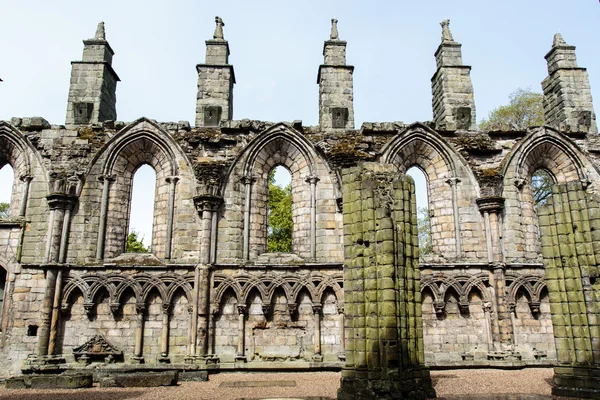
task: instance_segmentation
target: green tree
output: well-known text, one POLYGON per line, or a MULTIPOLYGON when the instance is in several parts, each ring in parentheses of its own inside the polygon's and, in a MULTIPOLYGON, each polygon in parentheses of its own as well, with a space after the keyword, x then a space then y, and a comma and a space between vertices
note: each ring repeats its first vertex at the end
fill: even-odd
POLYGON ((138 239, 139 232, 132 230, 129 234, 127 238, 127 253, 140 253, 149 252, 151 248, 146 248, 142 242, 144 238, 138 239))
POLYGON ((1 202, 0 203, 0 219, 7 219, 9 216, 9 211, 10 205, 9 203, 1 202))
POLYGON ((487 119, 483 119, 480 124, 480 129, 489 130, 500 129, 511 130, 523 130, 531 126, 538 126, 544 124, 543 104, 543 95, 532 91, 528 88, 524 89, 519 88, 509 95, 509 104, 502 106, 496 108, 490 112, 487 119))
POLYGON ((545 205, 552 193, 551 190, 553 184, 554 186, 554 181, 551 175, 546 171, 542 169, 539 169, 532 174, 531 183, 532 188, 533 192, 533 197, 534 205, 536 209, 540 206, 545 205))
POLYGON ((279 186, 275 183, 274 174, 274 168, 269 175, 268 184, 268 241, 267 252, 292 252, 292 232, 293 228, 292 213, 292 190, 291 183, 284 187, 279 186))
POLYGON ((419 247, 420 255, 426 255, 431 253, 433 249, 432 246, 431 231, 429 210, 424 207, 419 207, 417 211, 417 223, 418 233, 419 247))

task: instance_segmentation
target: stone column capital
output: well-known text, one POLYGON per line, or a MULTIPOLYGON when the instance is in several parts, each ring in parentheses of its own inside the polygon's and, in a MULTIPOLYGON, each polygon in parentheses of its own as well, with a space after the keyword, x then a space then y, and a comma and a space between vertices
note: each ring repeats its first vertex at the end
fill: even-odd
POLYGON ((482 197, 475 200, 479 208, 480 212, 486 212, 499 213, 503 211, 505 199, 502 197, 491 196, 493 197, 482 197))
POLYGON ((109 307, 112 314, 115 315, 118 313, 120 307, 120 303, 110 303, 109 307))
POLYGON ((24 182, 31 182, 33 180, 33 176, 31 175, 26 174, 19 177, 20 180, 24 182))
POLYGON ((450 185, 451 186, 457 186, 461 181, 461 179, 457 177, 451 177, 446 180, 446 183, 450 185))
POLYGON ((77 196, 64 194, 60 193, 52 193, 46 197, 48 205, 51 210, 59 209, 63 210, 72 209, 77 201, 77 196))
POLYGON ((245 315, 247 312, 247 306, 244 304, 238 304, 237 306, 238 314, 243 315, 241 314, 245 315))
POLYGON ((197 212, 201 213, 205 211, 216 212, 219 208, 223 202, 223 197, 205 194, 203 195, 197 196, 193 198, 194 202, 197 212))
POLYGON ((305 181, 308 183, 310 183, 312 185, 316 185, 316 183, 321 179, 314 175, 311 175, 307 177, 305 181))
POLYGON ((177 176, 169 176, 165 177, 165 179, 166 182, 176 184, 179 180, 180 178, 177 176))
POLYGON ((337 309, 339 314, 344 314, 345 307, 343 303, 342 304, 338 304, 337 309))
POLYGON ((99 181, 104 182, 112 182, 116 180, 116 175, 112 174, 103 174, 98 177, 99 181))
POLYGON ((265 316, 269 314, 270 314, 271 310, 271 305, 269 304, 262 304, 262 311, 265 316))
POLYGON ((240 178, 241 182, 245 185, 250 185, 254 183, 257 179, 255 176, 250 175, 246 175, 240 178))
POLYGON ((141 315, 145 312, 146 306, 146 304, 141 302, 137 302, 139 303, 136 303, 136 313, 140 315, 141 315))
POLYGON ((316 314, 320 313, 322 310, 322 304, 320 303, 312 303, 312 305, 313 313, 316 314))
POLYGON ((169 314, 171 310, 171 304, 165 303, 163 303, 162 306, 162 313, 165 314, 169 314))

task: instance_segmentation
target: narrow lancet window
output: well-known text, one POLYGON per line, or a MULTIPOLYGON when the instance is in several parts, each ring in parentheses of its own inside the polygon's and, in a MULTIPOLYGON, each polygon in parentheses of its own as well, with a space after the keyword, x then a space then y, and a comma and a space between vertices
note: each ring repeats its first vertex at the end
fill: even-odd
POLYGON ((292 207, 292 185, 290 172, 284 166, 277 166, 270 171, 268 178, 268 205, 267 252, 292 252, 292 234, 293 230, 292 207))
POLYGON ((411 176, 415 183, 415 191, 417 207, 418 238, 419 242, 420 256, 425 256, 432 253, 433 248, 432 243, 431 226, 430 219, 428 193, 428 185, 426 177, 423 171, 419 167, 413 166, 407 170, 407 175, 411 176))
POLYGON ((531 179, 531 183, 533 194, 533 203, 536 210, 537 210, 539 206, 545 205, 552 192, 551 191, 552 186, 554 183, 554 179, 550 173, 543 169, 537 169, 532 175, 531 179))
MULTIPOLYGON (((9 164, 5 164, 0 170, 0 219, 8 219, 10 215, 11 204, 13 200, 12 198, 12 192, 14 181, 14 170, 9 164)), ((14 204, 12 208, 14 209, 14 204)))
POLYGON ((150 165, 142 165, 134 174, 131 194, 129 227, 127 239, 127 252, 152 252, 152 235, 153 231, 156 179, 156 172, 150 165))
MULTIPOLYGON (((1 327, 3 314, 4 302, 4 298, 6 282, 7 275, 6 272, 2 266, 0 266, 0 327, 1 327)), ((1 328, 0 329, 1 332, 1 328)))

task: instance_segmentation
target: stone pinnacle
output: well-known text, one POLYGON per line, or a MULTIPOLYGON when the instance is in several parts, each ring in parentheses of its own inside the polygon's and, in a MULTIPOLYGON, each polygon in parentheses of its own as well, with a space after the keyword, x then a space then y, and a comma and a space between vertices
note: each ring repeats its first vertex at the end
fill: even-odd
POLYGON ((553 41, 553 47, 561 46, 567 45, 560 33, 556 33, 554 36, 553 41))
POLYGON ((223 21, 220 17, 216 16, 215 18, 216 26, 213 37, 213 39, 220 40, 224 40, 223 31, 223 26, 225 26, 224 22, 223 21))
POLYGON ((104 40, 106 40, 105 35, 105 31, 104 22, 99 22, 95 35, 95 39, 104 40))
POLYGON ((442 26, 442 42, 450 42, 454 41, 449 27, 450 20, 448 19, 447 19, 443 21, 439 24, 442 26))
POLYGON ((331 19, 332 24, 330 38, 330 40, 339 40, 339 36, 337 28, 337 24, 338 20, 334 18, 331 19))

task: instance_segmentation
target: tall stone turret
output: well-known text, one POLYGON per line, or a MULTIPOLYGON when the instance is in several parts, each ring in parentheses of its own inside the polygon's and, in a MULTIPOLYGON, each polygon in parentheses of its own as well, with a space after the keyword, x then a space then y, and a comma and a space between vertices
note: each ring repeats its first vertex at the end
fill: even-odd
POLYGON ((593 109, 591 91, 587 72, 585 68, 578 67, 575 52, 576 47, 566 44, 561 35, 555 34, 552 48, 545 57, 548 65, 548 75, 542 82, 544 97, 543 103, 545 124, 556 128, 562 131, 567 131, 597 133, 596 117, 593 109))
POLYGON ((337 28, 337 20, 332 18, 332 27, 330 40, 324 42, 323 56, 324 54, 324 64, 319 67, 317 82, 319 85, 319 124, 322 129, 354 129, 353 92, 353 66, 346 65, 346 42, 339 39, 337 28))
POLYGON ((198 88, 195 125, 199 127, 204 126, 219 126, 221 120, 231 120, 233 113, 233 87, 235 83, 235 76, 233 66, 228 64, 229 48, 228 43, 223 36, 223 21, 219 16, 215 17, 216 27, 212 40, 206 40, 206 57, 205 64, 198 64, 196 67, 198 74, 198 88))
POLYGON ((108 120, 116 120, 117 116, 116 109, 116 89, 117 83, 120 79, 112 67, 112 58, 114 53, 105 36, 104 22, 100 22, 94 38, 83 41, 84 45, 82 61, 72 61, 72 68, 66 118, 66 125, 76 125, 96 123, 108 120))
POLYGON ((449 28, 449 20, 441 21, 442 31, 442 40, 435 54, 437 69, 432 78, 432 91, 433 119, 436 124, 437 129, 453 131, 459 129, 472 130, 476 129, 476 116, 473 87, 470 76, 471 67, 463 65, 461 48, 461 44, 454 41, 449 28))

